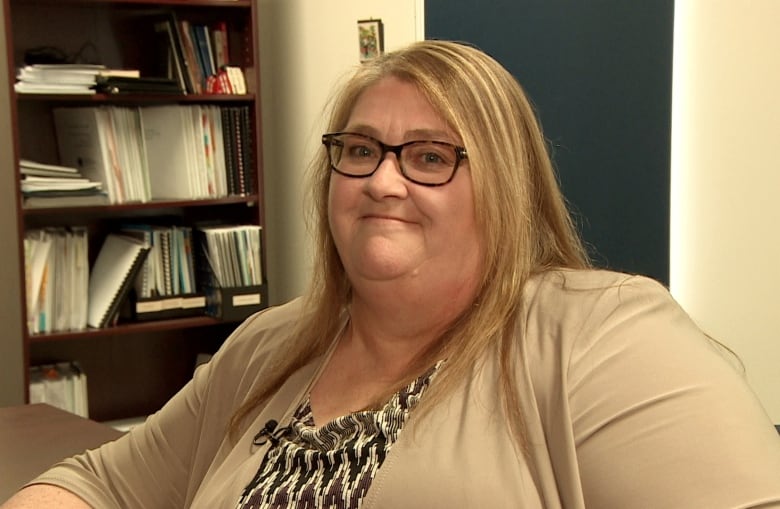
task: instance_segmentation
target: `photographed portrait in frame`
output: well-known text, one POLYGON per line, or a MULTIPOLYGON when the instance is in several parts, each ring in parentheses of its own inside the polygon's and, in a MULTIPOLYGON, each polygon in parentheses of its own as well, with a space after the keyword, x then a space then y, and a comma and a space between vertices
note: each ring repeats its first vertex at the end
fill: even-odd
POLYGON ((366 20, 358 20, 359 52, 361 62, 370 60, 382 54, 384 50, 383 37, 383 25, 381 19, 370 19, 366 20))

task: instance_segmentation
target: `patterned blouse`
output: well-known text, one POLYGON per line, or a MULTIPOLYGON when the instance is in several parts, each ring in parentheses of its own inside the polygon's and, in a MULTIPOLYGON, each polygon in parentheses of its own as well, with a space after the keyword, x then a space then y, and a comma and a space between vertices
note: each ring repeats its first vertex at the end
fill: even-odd
POLYGON ((237 505, 238 509, 259 509, 282 508, 314 509, 325 508, 352 509, 358 508, 377 472, 399 434, 410 410, 414 407, 441 365, 440 361, 417 379, 391 397, 384 407, 378 410, 362 411, 339 417, 319 428, 315 426, 308 395, 302 402, 293 415, 290 425, 269 434, 271 444, 255 476, 245 489, 237 505))

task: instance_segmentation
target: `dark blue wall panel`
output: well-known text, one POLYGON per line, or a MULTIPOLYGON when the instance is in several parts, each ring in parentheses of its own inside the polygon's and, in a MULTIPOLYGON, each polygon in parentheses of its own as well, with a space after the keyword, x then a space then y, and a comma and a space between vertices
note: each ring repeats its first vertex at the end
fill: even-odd
POLYGON ((527 1, 425 0, 425 37, 468 41, 482 48, 503 63, 521 82, 537 108, 565 194, 596 265, 648 275, 669 284, 669 206, 673 0, 628 1, 624 0, 593 0, 581 3, 564 0, 527 1))

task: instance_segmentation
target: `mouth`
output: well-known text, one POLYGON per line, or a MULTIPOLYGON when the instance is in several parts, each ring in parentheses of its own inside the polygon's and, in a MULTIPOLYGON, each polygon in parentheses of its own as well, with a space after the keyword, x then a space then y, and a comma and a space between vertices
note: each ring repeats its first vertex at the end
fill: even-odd
POLYGON ((410 221, 405 220, 405 219, 393 216, 380 214, 366 214, 360 219, 371 221, 385 222, 389 222, 410 223, 410 221))

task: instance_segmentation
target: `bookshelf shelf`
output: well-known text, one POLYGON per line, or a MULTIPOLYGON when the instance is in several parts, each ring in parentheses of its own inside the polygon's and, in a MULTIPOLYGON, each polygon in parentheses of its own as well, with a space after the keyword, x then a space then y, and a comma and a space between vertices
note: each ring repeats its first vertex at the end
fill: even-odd
MULTIPOLYGON (((198 354, 215 352, 239 322, 204 315, 132 322, 101 328, 66 325, 51 318, 62 306, 49 300, 43 315, 37 314, 45 288, 72 288, 58 279, 31 291, 27 238, 48 230, 86 236, 82 267, 92 267, 107 236, 131 225, 160 229, 196 229, 207 226, 247 225, 260 234, 260 242, 252 244, 261 265, 265 265, 261 112, 256 0, 1 0, 0 36, 5 44, 7 90, 0 85, 0 103, 8 101, 9 109, 0 108, 0 125, 10 126, 10 141, 0 140, 0 173, 4 179, 0 192, 13 211, 4 228, 13 239, 0 249, 4 259, 16 261, 11 274, 18 282, 10 305, 3 305, 14 316, 6 342, 13 341, 21 355, 22 369, 17 358, 0 357, 0 371, 18 373, 13 381, 29 401, 30 366, 61 361, 78 361, 89 378, 90 416, 99 420, 122 418, 154 411, 190 379, 198 354), (14 83, 18 69, 30 63, 26 58, 42 48, 52 48, 72 62, 102 64, 111 69, 135 69, 142 77, 175 79, 185 93, 109 94, 16 93, 14 83), (114 193, 116 204, 101 204, 101 198, 29 199, 20 192, 23 180, 21 160, 76 167, 91 180, 103 178, 102 191, 114 193), (89 155, 68 163, 68 144, 62 142, 64 117, 72 121, 79 109, 94 112, 93 144, 110 151, 100 172, 87 175, 89 155), (210 43, 212 60, 242 71, 245 84, 240 94, 209 94, 204 75, 193 68, 208 59, 210 43), (185 33, 204 45, 183 54, 185 33), (183 147, 185 158, 165 159, 172 146, 183 147), (129 157, 125 143, 133 140, 142 155, 129 157), (187 140, 177 145, 163 135, 186 133, 187 140), (116 115, 108 124, 97 121, 104 110, 116 115), (118 173, 121 165, 134 167, 134 173, 118 173), (119 120, 130 110, 138 121, 119 120), (154 113, 177 110, 161 120, 154 113), (180 198, 147 200, 149 196, 176 196, 180 198), (135 130, 117 130, 121 122, 135 130), (176 117, 183 122, 166 129, 176 117), (148 171, 148 176, 138 179, 137 174, 148 171), (107 125, 116 130, 104 135, 107 125), (135 192, 147 193, 138 199, 135 192)), ((204 294, 197 270, 186 272, 177 254, 181 289, 187 276, 195 276, 194 294, 204 294)), ((86 289, 81 296, 59 297, 61 301, 88 301, 86 289)), ((193 252, 198 248, 192 235, 182 252, 193 252)), ((140 285, 140 279, 125 278, 140 285)))
POLYGON ((29 335, 28 343, 42 343, 60 341, 68 341, 115 336, 157 332, 173 330, 202 328, 225 324, 225 322, 206 316, 193 317, 120 324, 109 327, 96 329, 92 328, 75 331, 68 331, 29 335))
POLYGON ((193 104, 202 103, 253 103, 256 99, 254 94, 243 94, 239 95, 215 94, 160 95, 150 94, 119 94, 113 95, 107 94, 15 94, 17 101, 24 102, 45 102, 98 104, 102 103, 111 104, 135 104, 140 105, 144 104, 167 103, 193 104))
POLYGON ((253 4, 253 0, 14 0, 16 4, 33 5, 89 6, 94 5, 139 5, 181 7, 209 7, 232 8, 250 8, 253 4))
POLYGON ((243 204, 250 208, 258 205, 259 198, 257 194, 244 196, 229 196, 224 198, 189 200, 157 200, 145 203, 128 203, 112 205, 55 207, 39 207, 23 208, 23 215, 28 216, 56 216, 66 214, 90 214, 107 216, 108 215, 127 215, 139 211, 157 211, 164 212, 171 209, 179 209, 203 207, 211 207, 228 205, 243 204))

